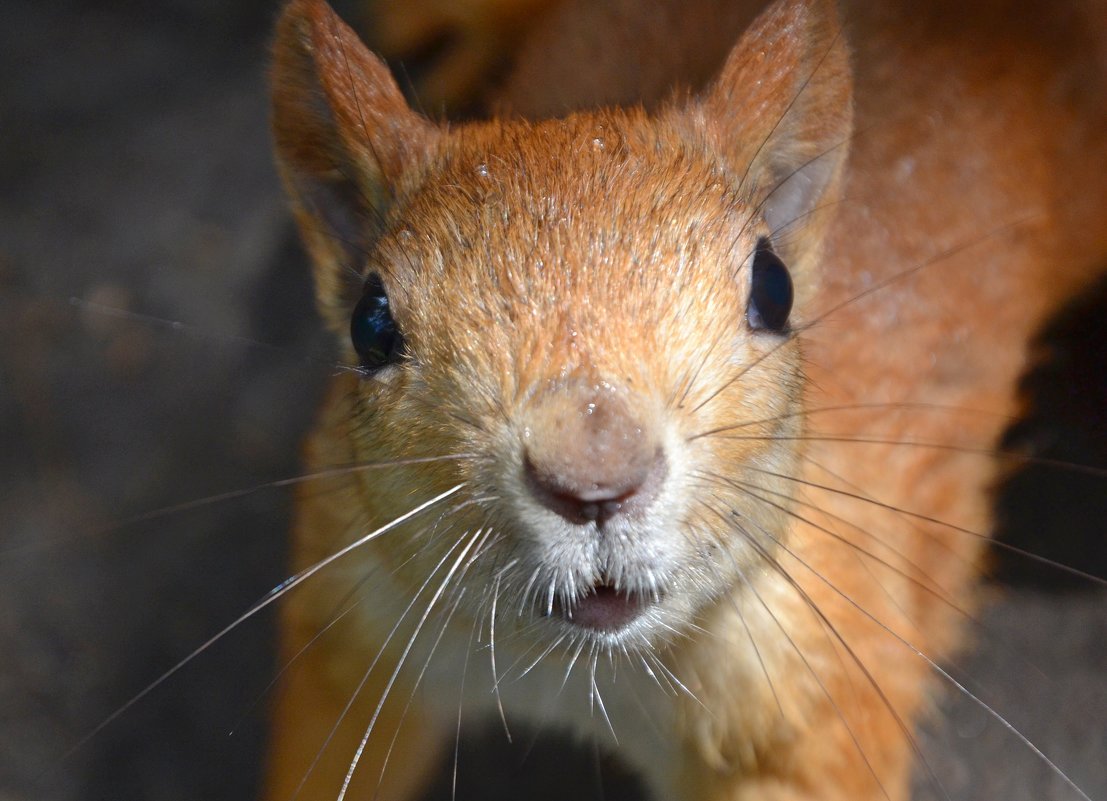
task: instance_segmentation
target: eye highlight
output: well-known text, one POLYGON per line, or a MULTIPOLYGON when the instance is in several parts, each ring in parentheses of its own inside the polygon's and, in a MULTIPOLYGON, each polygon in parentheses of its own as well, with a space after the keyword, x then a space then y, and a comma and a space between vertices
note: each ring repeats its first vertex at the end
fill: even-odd
POLYGON ((774 253, 767 239, 761 238, 752 259, 750 295, 747 308, 747 322, 752 330, 785 333, 788 329, 788 322, 794 299, 793 286, 788 269, 781 259, 774 253))
POLYGON ((373 273, 366 282, 364 292, 353 313, 350 326, 351 342, 358 355, 361 366, 368 372, 374 372, 396 362, 401 358, 404 340, 391 315, 389 301, 379 276, 373 273))

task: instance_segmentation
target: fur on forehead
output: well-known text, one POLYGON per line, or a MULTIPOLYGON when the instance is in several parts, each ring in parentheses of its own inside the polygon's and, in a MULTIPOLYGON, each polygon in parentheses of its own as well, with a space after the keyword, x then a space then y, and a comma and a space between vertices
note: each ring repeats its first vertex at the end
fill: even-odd
POLYGON ((684 380, 688 364, 732 358, 743 336, 750 253, 765 226, 751 216, 756 207, 738 197, 732 181, 706 151, 679 136, 666 124, 634 110, 581 115, 549 123, 499 122, 466 127, 441 140, 425 181, 402 199, 367 268, 384 276, 395 318, 421 364, 442 368, 420 371, 425 380, 456 382, 472 390, 482 383, 506 403, 544 382, 583 377, 664 393, 684 380))
POLYGON ((655 302, 648 295, 661 292, 669 303, 739 292, 742 272, 759 237, 768 234, 755 197, 742 197, 735 178, 673 114, 653 117, 633 108, 580 114, 562 120, 531 123, 520 121, 483 123, 459 128, 443 139, 423 182, 396 210, 370 267, 387 275, 401 305, 410 287, 441 282, 464 282, 466 292, 500 297, 503 303, 523 300, 546 313, 604 298, 603 315, 609 318, 621 306, 655 302))
MULTIPOLYGON (((818 205, 836 187, 850 123, 847 63, 829 3, 791 2, 776 7, 734 49, 715 83, 702 94, 666 106, 653 118, 640 110, 591 112, 545 122, 493 121, 452 130, 436 127, 406 104, 387 68, 321 0, 295 0, 281 17, 273 73, 274 128, 281 171, 315 267, 317 299, 325 319, 337 333, 347 328, 352 277, 368 257, 370 268, 392 273, 414 258, 391 259, 376 246, 394 236, 419 234, 453 248, 449 258, 475 269, 481 262, 464 254, 484 249, 483 278, 498 259, 501 284, 537 279, 539 287, 575 280, 609 281, 627 270, 598 269, 624 259, 654 268, 636 270, 637 280, 672 278, 671 262, 711 268, 707 277, 737 272, 755 232, 746 226, 747 218, 776 230, 797 287, 797 310, 804 307, 825 218, 818 205), (695 260, 687 252, 712 243, 715 252, 695 260), (518 266, 544 260, 544 270, 520 274, 518 266)), ((473 280, 469 292, 490 286, 473 280)))
POLYGON ((729 176, 698 148, 639 111, 608 111, 544 123, 496 122, 468 127, 445 139, 423 182, 393 214, 391 235, 432 237, 466 264, 479 263, 480 247, 494 244, 507 250, 483 254, 494 262, 524 270, 539 260, 567 279, 587 274, 594 261, 607 263, 620 256, 639 260, 676 255, 711 238, 723 239, 735 251, 731 260, 736 269, 748 255, 740 246, 764 232, 753 204, 738 197, 729 176))

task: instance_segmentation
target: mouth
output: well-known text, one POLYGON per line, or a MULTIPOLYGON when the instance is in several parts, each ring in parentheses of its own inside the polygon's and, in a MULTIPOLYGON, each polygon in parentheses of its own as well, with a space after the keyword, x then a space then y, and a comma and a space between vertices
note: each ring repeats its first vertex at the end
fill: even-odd
POLYGON ((651 607, 658 599, 638 593, 619 590, 610 582, 602 581, 596 583, 587 595, 568 602, 558 599, 553 606, 553 614, 572 625, 598 633, 613 634, 629 626, 651 607))

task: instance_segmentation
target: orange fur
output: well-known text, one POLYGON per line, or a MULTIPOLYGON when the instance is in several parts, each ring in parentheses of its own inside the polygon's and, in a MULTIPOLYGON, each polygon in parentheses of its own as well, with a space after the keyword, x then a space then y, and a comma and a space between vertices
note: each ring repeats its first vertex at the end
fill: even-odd
MULTIPOLYGON (((913 757, 909 730, 928 702, 931 666, 958 646, 963 612, 970 609, 982 540, 895 509, 985 532, 993 466, 977 454, 927 444, 990 448, 1015 410, 1011 389, 1024 366, 1023 345, 1052 309, 1090 277, 1107 249, 1107 185, 1080 180, 1107 168, 1107 113, 1096 99, 1104 87, 1103 22, 1073 3, 1043 26, 1003 4, 847 4, 844 34, 830 2, 787 0, 774 5, 739 39, 757 3, 567 4, 521 52, 517 71, 495 98, 495 119, 446 130, 408 109, 386 70, 320 0, 294 0, 282 19, 276 52, 274 119, 281 168, 316 269, 319 303, 327 323, 343 337, 364 275, 380 274, 412 359, 375 377, 337 376, 307 453, 310 468, 422 457, 455 458, 348 474, 299 499, 295 548, 302 568, 437 494, 463 484, 447 506, 359 548, 339 576, 311 581, 291 602, 283 630, 286 654, 299 652, 369 572, 375 609, 359 607, 345 637, 324 643, 278 700, 269 799, 290 798, 343 705, 378 650, 381 663, 299 797, 333 798, 408 636, 385 640, 406 603, 440 563, 465 574, 439 601, 431 640, 442 626, 447 664, 489 612, 477 596, 500 581, 495 565, 594 550, 631 577, 655 550, 672 574, 657 615, 679 629, 677 638, 644 629, 631 646, 649 650, 688 692, 646 701, 674 723, 669 742, 624 749, 666 798, 776 801, 904 797, 913 757), (625 550, 546 523, 520 478, 540 455, 564 474, 602 458, 626 470, 627 452, 596 456, 577 410, 588 403, 665 454, 664 491, 625 550), (766 339, 745 328, 750 253, 768 233, 792 272, 798 295, 791 339, 766 339), (645 105, 623 109, 596 106, 636 100, 645 105), (1088 48, 1070 56, 1076 35, 1088 48)), ((435 672, 415 694, 422 658, 409 662, 356 771, 362 794, 411 799, 450 731, 438 702, 458 704, 435 672)), ((490 624, 542 650, 556 633, 539 619, 502 617, 490 624)))

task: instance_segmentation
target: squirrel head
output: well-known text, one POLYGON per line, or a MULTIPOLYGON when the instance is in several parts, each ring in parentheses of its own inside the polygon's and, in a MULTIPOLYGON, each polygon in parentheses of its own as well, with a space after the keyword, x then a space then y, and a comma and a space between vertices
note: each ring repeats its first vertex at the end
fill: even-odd
POLYGON ((483 577, 553 626, 612 642, 652 641, 666 628, 682 628, 774 549, 792 491, 781 477, 794 471, 802 422, 802 331, 817 282, 821 239, 839 188, 852 122, 847 55, 831 2, 786 0, 771 7, 738 43, 712 84, 653 109, 600 109, 553 120, 502 119, 457 125, 436 124, 410 108, 389 73, 322 0, 294 0, 281 18, 275 50, 273 124, 282 177, 314 265, 318 306, 358 374, 339 377, 346 418, 337 437, 354 461, 465 454, 466 458, 365 476, 360 489, 367 516, 383 523, 419 498, 462 482, 463 496, 436 542, 413 550, 413 539, 435 539, 425 528, 380 543, 411 576, 424 576, 458 537, 483 535, 483 577))

